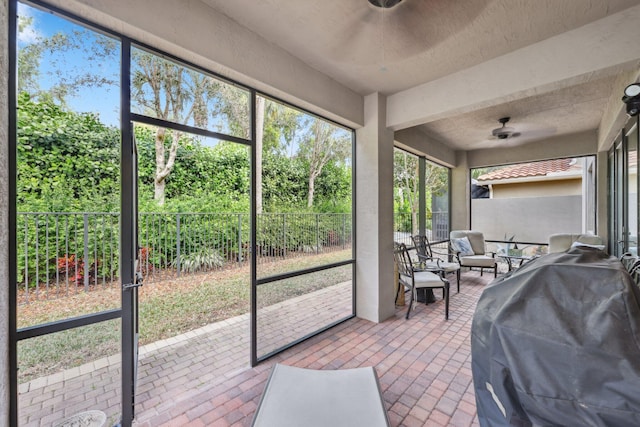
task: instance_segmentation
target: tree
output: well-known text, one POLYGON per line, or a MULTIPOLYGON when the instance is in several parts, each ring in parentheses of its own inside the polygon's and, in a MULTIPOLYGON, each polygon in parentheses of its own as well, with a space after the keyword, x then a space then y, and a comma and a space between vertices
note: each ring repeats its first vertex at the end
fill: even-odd
POLYGON ((93 114, 68 112, 50 100, 34 101, 24 92, 19 95, 17 116, 18 120, 17 150, 18 154, 17 196, 17 209, 25 211, 54 211, 95 210, 98 205, 102 211, 116 210, 118 205, 117 189, 119 180, 119 132, 116 128, 104 126, 93 114))
MULTIPOLYGON (((40 66, 43 47, 42 43, 35 41, 23 45, 17 52, 18 58, 18 78, 17 82, 18 88, 18 93, 27 93, 33 96, 39 92, 39 85, 38 81, 40 76, 40 66)), ((30 31, 33 23, 33 17, 27 16, 18 16, 18 40, 25 36, 23 35, 30 31)))
MULTIPOLYGON (((326 207, 340 205, 345 189, 344 180, 351 165, 343 162, 350 147, 350 136, 327 123, 322 122, 280 102, 258 96, 256 103, 256 163, 257 181, 256 196, 258 214, 263 210, 263 203, 276 209, 293 202, 297 206, 313 206, 316 192, 326 207), (267 167, 277 165, 278 175, 263 171, 263 161, 266 157, 267 167), (322 176, 326 167, 341 176, 322 176), (273 202, 263 201, 263 187, 266 197, 272 197, 273 202), (289 176, 294 175, 300 182, 293 183, 289 176), (307 193, 300 199, 300 191, 307 193)), ((142 49, 133 48, 131 70, 132 109, 137 113, 169 122, 212 130, 246 139, 252 137, 248 91, 142 49)), ((19 90, 29 94, 32 102, 58 106, 61 111, 71 111, 75 96, 96 93, 85 88, 117 86, 119 81, 119 42, 89 29, 65 25, 64 31, 48 36, 33 30, 33 17, 19 17, 19 31, 25 35, 19 42, 19 90)), ((194 144, 198 137, 174 129, 143 126, 145 132, 139 133, 141 126, 135 128, 140 150, 147 156, 149 167, 140 162, 141 178, 149 189, 142 187, 140 192, 150 199, 152 186, 155 203, 162 207, 166 198, 188 196, 177 189, 178 183, 188 183, 186 188, 213 194, 210 188, 184 177, 192 172, 203 180, 212 178, 207 172, 195 171, 180 158, 199 159, 198 168, 206 163, 208 147, 194 144), (181 176, 170 178, 178 168, 181 176), (142 137, 150 139, 141 144, 142 137)))
POLYGON ((267 151, 263 158, 263 183, 264 205, 265 210, 272 212, 281 212, 294 210, 298 210, 306 204, 307 189, 305 183, 307 176, 307 168, 302 159, 298 157, 290 159, 280 154, 267 151))
MULTIPOLYGON (((18 55, 19 65, 19 90, 28 92, 34 99, 51 99, 65 108, 68 99, 86 88, 117 86, 120 67, 110 67, 103 64, 118 64, 119 42, 79 26, 72 29, 57 33, 49 37, 37 36, 21 44, 18 55), (40 87, 40 82, 53 81, 53 85, 44 89, 40 87), (41 77, 42 71, 48 73, 48 80, 41 77), (70 55, 81 60, 69 61, 70 55), (111 75, 112 68, 117 69, 115 75, 111 75)), ((210 118, 208 113, 217 112, 215 105, 222 82, 139 49, 133 49, 132 54, 132 105, 138 108, 140 113, 175 123, 206 127, 210 118)), ((165 183, 175 164, 175 158, 182 132, 168 132, 163 128, 157 128, 155 139, 155 160, 154 197, 159 204, 163 205, 165 183)), ((32 18, 27 16, 19 19, 19 32, 27 33, 32 25, 32 18)))
POLYGON ((318 177, 315 184, 314 205, 314 211, 327 212, 339 212, 346 213, 351 212, 352 206, 352 178, 351 167, 349 163, 344 161, 338 161, 334 159, 328 162, 323 168, 322 172, 318 177))
MULTIPOLYGON (((418 234, 419 190, 419 157, 395 148, 394 153, 394 185, 395 189, 394 200, 397 212, 405 213, 411 215, 412 227, 411 233, 418 234)), ((438 203, 442 204, 442 200, 438 201, 436 197, 445 195, 448 190, 448 169, 425 160, 425 174, 424 178, 425 196, 425 208, 427 219, 432 217, 432 209, 438 203)))
POLYGON ((307 123, 306 133, 303 137, 300 146, 299 154, 307 160, 309 167, 308 186, 307 207, 311 208, 314 202, 315 182, 322 171, 324 166, 332 159, 345 159, 349 152, 351 146, 349 137, 347 133, 341 129, 323 120, 311 117, 307 123))
POLYGON ((255 157, 255 172, 256 176, 255 180, 256 184, 255 190, 256 194, 256 214, 262 214, 263 207, 262 174, 263 152, 264 125, 265 113, 265 98, 261 97, 256 97, 256 139, 254 148, 256 152, 255 157))
POLYGON ((400 205, 400 211, 409 210, 411 216, 412 234, 417 234, 417 230, 418 224, 417 217, 419 205, 419 184, 418 180, 419 176, 419 166, 418 157, 410 154, 405 151, 396 149, 394 152, 394 183, 399 192, 398 196, 400 205))
MULTIPOLYGON (((149 53, 134 49, 133 54, 133 71, 131 80, 132 92, 132 105, 137 106, 142 114, 147 114, 168 121, 184 124, 190 119, 196 117, 203 121, 202 112, 196 111, 201 104, 197 99, 188 92, 186 82, 186 69, 149 53), (185 105, 189 100, 193 101, 190 108, 184 111, 185 105)), ((181 132, 176 132, 168 136, 166 128, 158 127, 155 132, 155 151, 154 198, 159 205, 163 205, 165 201, 165 189, 166 179, 174 166, 181 132)), ((201 94, 201 89, 195 77, 194 87, 201 94)))
MULTIPOLYGON (((210 120, 224 133, 239 133, 241 137, 248 138, 248 117, 248 92, 237 88, 214 78, 136 48, 132 53, 132 104, 144 114, 175 123, 208 129, 210 120)), ((177 131, 168 133, 166 129, 160 127, 156 129, 155 144, 155 163, 154 198, 159 205, 164 205, 166 180, 173 169, 182 133, 177 131)))
POLYGON ((103 64, 118 64, 119 46, 117 41, 80 26, 65 32, 58 32, 48 37, 41 36, 33 27, 33 16, 18 16, 18 93, 27 92, 32 100, 49 99, 66 108, 69 98, 78 95, 83 88, 116 86, 119 80, 116 66, 103 66, 103 64), (71 54, 79 60, 71 63, 67 60, 71 54), (97 65, 87 67, 87 62, 97 65), (40 87, 42 82, 49 87, 40 87))
MULTIPOLYGON (((255 143, 256 157, 255 171, 256 175, 256 214, 262 214, 264 202, 263 197, 263 160, 265 153, 273 153, 284 154, 287 145, 292 145, 298 126, 298 119, 301 113, 278 102, 267 99, 261 96, 256 96, 256 139, 255 143)), ((222 110, 227 116, 232 128, 249 140, 250 120, 243 114, 245 110, 237 111, 240 104, 234 94, 225 92, 220 104, 222 110)))
POLYGON ((255 167, 256 173, 256 213, 261 214, 263 210, 263 158, 265 152, 270 153, 283 155, 287 146, 292 144, 299 125, 297 120, 301 115, 301 113, 280 103, 257 96, 256 101, 256 139, 255 143, 256 157, 256 163, 255 167))

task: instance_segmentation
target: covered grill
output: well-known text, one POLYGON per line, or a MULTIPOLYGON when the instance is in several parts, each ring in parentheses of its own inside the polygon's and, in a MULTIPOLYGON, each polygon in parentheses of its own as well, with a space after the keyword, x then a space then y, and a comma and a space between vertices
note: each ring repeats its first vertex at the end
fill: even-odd
POLYGON ((500 277, 485 289, 478 303, 472 326, 472 367, 479 421, 482 426, 640 426, 640 291, 620 262, 597 249, 577 247, 565 253, 551 254, 538 258, 510 274, 500 277))

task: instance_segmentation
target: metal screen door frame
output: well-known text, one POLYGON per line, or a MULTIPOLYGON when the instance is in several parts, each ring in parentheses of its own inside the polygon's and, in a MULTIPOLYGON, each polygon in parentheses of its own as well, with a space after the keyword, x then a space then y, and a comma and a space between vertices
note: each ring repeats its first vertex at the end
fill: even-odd
POLYGON ((138 175, 137 152, 130 110, 130 87, 131 41, 127 39, 122 39, 122 62, 121 85, 122 89, 121 104, 121 117, 124 125, 122 130, 121 163, 121 269, 122 291, 122 326, 121 330, 122 338, 121 354, 122 360, 122 376, 121 380, 122 414, 121 422, 123 426, 130 426, 135 416, 135 403, 138 356, 138 335, 139 331, 138 312, 138 288, 142 283, 142 278, 137 274, 138 242, 138 175))

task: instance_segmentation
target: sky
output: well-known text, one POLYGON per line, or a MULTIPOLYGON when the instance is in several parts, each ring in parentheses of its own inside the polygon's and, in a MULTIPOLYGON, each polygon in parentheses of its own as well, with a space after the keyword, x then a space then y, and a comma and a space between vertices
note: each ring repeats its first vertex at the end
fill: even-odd
MULTIPOLYGON (((42 58, 39 84, 42 89, 48 89, 59 80, 56 73, 62 73, 67 76, 80 76, 89 72, 93 74, 107 77, 111 79, 118 78, 120 65, 118 61, 100 61, 90 60, 88 54, 81 49, 77 49, 62 56, 45 53, 42 58)), ((76 96, 66 98, 70 108, 75 111, 97 113, 104 124, 119 126, 120 88, 114 85, 99 87, 82 87, 76 96)), ((32 25, 26 28, 18 34, 18 49, 35 42, 42 38, 48 38, 59 32, 70 34, 75 30, 85 29, 83 27, 54 15, 26 5, 18 3, 18 15, 33 18, 32 25)), ((95 38, 87 37, 83 39, 86 47, 95 42, 95 38)), ((97 37, 107 37, 100 34, 92 32, 97 37)))

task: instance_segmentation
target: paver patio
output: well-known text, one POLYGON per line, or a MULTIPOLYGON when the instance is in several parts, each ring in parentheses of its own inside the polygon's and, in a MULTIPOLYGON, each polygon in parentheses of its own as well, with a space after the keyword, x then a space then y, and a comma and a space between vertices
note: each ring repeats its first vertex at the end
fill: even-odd
MULTIPOLYGON (((450 320, 444 321, 444 304, 440 298, 435 304, 419 304, 409 320, 404 319, 406 307, 398 308, 394 317, 379 324, 360 319, 351 319, 274 357, 254 368, 248 367, 248 315, 240 316, 141 348, 135 425, 140 427, 249 425, 272 366, 275 362, 316 369, 334 369, 375 365, 391 421, 393 426, 477 426, 470 362, 470 330, 473 311, 483 288, 492 278, 492 274, 481 277, 475 271, 462 274, 461 293, 451 295, 450 320)), ((120 410, 120 364, 119 355, 48 377, 20 385, 20 425, 36 426, 47 425, 84 410, 99 409, 106 412, 112 426, 120 410)), ((319 317, 322 312, 329 321, 342 317, 352 307, 348 283, 324 289, 272 307, 259 325, 265 335, 283 344, 287 337, 268 333, 267 327, 277 328, 276 313, 290 325, 294 315, 305 315, 293 322, 304 324, 304 319, 313 319, 309 329, 323 320, 319 317), (321 302, 331 297, 333 310, 327 310, 321 302)), ((259 345, 264 354, 276 345, 262 339, 259 345)), ((305 334, 305 327, 295 332, 296 338, 305 334)))

